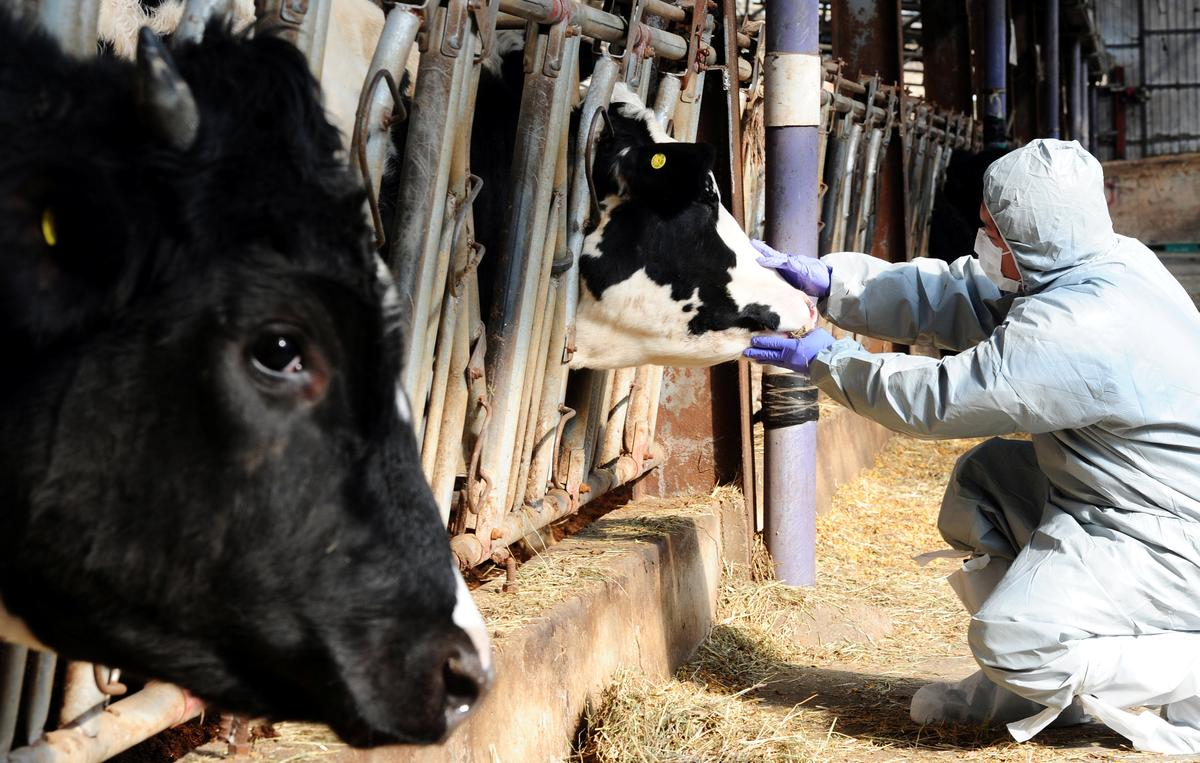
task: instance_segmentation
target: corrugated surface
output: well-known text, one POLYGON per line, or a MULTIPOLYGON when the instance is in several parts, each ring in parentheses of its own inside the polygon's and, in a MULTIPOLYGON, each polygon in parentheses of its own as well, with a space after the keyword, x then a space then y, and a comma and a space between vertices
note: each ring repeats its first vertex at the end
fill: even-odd
MULTIPOLYGON (((1145 88, 1150 98, 1144 105, 1130 103, 1127 108, 1127 159, 1200 151, 1200 4, 1191 0, 1102 0, 1097 3, 1096 14, 1106 45, 1116 65, 1125 67, 1125 85, 1145 88)), ((1101 135, 1110 138, 1101 142, 1100 155, 1103 159, 1116 158, 1112 143, 1113 117, 1111 97, 1100 97, 1098 124, 1101 135)))

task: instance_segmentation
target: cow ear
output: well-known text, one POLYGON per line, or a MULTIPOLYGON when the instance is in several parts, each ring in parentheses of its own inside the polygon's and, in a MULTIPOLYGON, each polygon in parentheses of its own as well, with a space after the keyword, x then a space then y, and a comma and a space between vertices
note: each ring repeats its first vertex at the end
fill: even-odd
POLYGON ((712 145, 701 143, 656 143, 634 147, 622 158, 619 170, 629 196, 667 213, 677 212, 693 202, 706 197, 711 193, 710 180, 715 154, 712 145))
POLYGON ((48 168, 44 174, 22 181, 1 208, 0 260, 6 272, 0 295, 0 335, 21 340, 30 347, 45 345, 102 323, 129 290, 121 286, 133 269, 126 255, 130 238, 129 217, 121 202, 124 196, 95 173, 48 168))

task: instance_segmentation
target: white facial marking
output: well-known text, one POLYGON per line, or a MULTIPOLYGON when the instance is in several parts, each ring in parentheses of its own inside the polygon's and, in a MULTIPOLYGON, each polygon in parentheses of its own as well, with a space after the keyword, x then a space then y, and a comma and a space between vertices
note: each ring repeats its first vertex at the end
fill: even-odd
POLYGON ((791 286, 773 270, 760 265, 755 261, 759 255, 732 216, 723 207, 719 207, 717 232, 723 241, 735 254, 736 263, 728 289, 739 309, 753 303, 766 305, 780 317, 779 332, 807 331, 816 325, 818 315, 815 305, 810 298, 791 286))
POLYGON ((398 415, 403 423, 407 424, 412 424, 413 418, 411 407, 407 394, 398 383, 395 388, 396 406, 398 415))
POLYGON ((456 601, 452 616, 453 622, 467 634, 477 652, 482 667, 486 672, 492 669, 492 658, 490 641, 485 623, 458 569, 454 567, 453 571, 456 581, 456 601))

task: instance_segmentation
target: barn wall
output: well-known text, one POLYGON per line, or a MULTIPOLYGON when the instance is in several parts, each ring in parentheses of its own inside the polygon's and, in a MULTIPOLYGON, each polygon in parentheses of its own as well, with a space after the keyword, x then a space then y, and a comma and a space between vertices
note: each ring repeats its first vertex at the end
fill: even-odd
MULTIPOLYGON (((1096 5, 1096 15, 1105 44, 1115 67, 1124 67, 1124 85, 1133 91, 1127 101, 1127 158, 1132 159, 1200 151, 1200 5, 1186 0, 1105 0, 1096 5)), ((1116 159, 1112 138, 1114 96, 1101 90, 1097 130, 1101 137, 1100 159, 1116 159)))
POLYGON ((1108 162, 1104 164, 1105 184, 1115 231, 1137 238, 1149 245, 1188 243, 1200 243, 1200 215, 1196 214, 1197 191, 1200 187, 1200 153, 1138 160, 1108 162))

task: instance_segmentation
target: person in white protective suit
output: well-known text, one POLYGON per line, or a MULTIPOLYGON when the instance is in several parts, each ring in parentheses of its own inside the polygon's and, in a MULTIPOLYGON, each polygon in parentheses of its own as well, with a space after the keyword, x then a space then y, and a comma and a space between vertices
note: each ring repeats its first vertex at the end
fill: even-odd
POLYGON ((810 374, 814 384, 843 405, 896 431, 923 438, 958 438, 1030 433, 1033 441, 991 439, 969 451, 957 463, 940 512, 938 525, 947 542, 971 556, 950 581, 972 614, 968 642, 981 671, 957 684, 931 683, 915 693, 911 711, 916 722, 962 721, 1004 723, 1020 742, 1052 723, 1078 721, 1085 712, 1131 740, 1137 749, 1166 753, 1200 753, 1200 312, 1149 248, 1112 230, 1099 163, 1076 143, 1040 139, 993 162, 985 176, 978 260, 968 255, 950 264, 925 258, 893 265, 860 253, 834 253, 820 259, 787 256, 760 245, 764 263, 813 296, 827 319, 846 330, 903 343, 929 342, 960 353, 941 359, 865 351, 857 342, 814 331, 802 338, 758 337, 747 356, 810 374))

